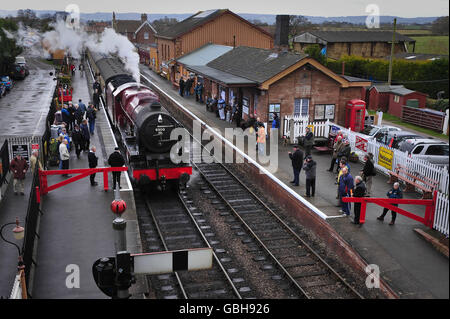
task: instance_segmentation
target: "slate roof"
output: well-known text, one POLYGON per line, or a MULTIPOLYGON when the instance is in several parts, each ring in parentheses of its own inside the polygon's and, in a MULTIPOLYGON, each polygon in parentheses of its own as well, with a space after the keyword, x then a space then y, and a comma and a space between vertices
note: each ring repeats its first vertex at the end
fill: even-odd
POLYGON ((380 93, 391 93, 402 96, 417 92, 418 93, 422 93, 405 88, 403 85, 390 85, 390 86, 386 84, 375 84, 369 89, 375 88, 380 93))
MULTIPOLYGON (((308 31, 301 34, 294 39, 294 42, 300 42, 296 40, 304 33, 308 33, 321 39, 327 42, 388 42, 392 41, 392 31, 318 31, 314 30, 312 31, 308 31)), ((404 42, 416 42, 413 39, 399 33, 396 33, 395 37, 395 41, 404 42)))
POLYGON ((258 83, 262 83, 270 79, 290 66, 307 57, 307 54, 295 54, 287 52, 275 53, 273 51, 264 49, 242 46, 240 46, 224 54, 207 64, 209 67, 241 77, 245 78, 258 83))
POLYGON ((225 9, 216 9, 214 10, 200 11, 195 14, 176 24, 162 31, 155 36, 160 37, 171 39, 177 38, 179 36, 190 31, 195 28, 209 21, 214 19, 229 10, 225 9))
POLYGON ((194 72, 202 75, 208 78, 227 85, 256 85, 258 84, 254 81, 225 72, 205 65, 199 65, 197 66, 187 66, 187 70, 188 69, 194 72))
POLYGON ((115 27, 116 32, 121 33, 130 32, 134 32, 141 26, 142 22, 141 20, 116 20, 115 27))
POLYGON ((181 57, 176 59, 180 64, 196 66, 201 65, 205 65, 216 58, 233 49, 234 48, 230 46, 220 45, 209 43, 197 49, 186 54, 181 57))

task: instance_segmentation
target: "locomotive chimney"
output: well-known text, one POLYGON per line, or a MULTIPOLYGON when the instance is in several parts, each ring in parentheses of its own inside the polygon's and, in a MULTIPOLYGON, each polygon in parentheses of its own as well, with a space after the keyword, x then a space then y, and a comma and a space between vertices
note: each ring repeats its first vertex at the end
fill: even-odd
POLYGON ((274 47, 277 52, 283 51, 287 51, 288 47, 289 22, 289 15, 277 15, 276 18, 276 27, 275 36, 274 47))

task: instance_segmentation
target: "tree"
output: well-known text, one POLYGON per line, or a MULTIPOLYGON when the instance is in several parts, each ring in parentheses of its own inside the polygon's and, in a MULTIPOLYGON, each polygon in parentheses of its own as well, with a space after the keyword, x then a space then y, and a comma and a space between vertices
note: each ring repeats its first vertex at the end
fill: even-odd
POLYGON ((6 71, 9 64, 14 62, 15 57, 21 53, 22 49, 16 45, 16 42, 10 32, 14 32, 18 30, 17 24, 11 19, 0 19, 0 74, 2 74, 6 71))
POLYGON ((327 64, 326 63, 326 56, 321 52, 322 50, 318 44, 313 44, 304 49, 304 53, 307 54, 314 59, 323 65, 327 64))
POLYGON ((151 23, 154 28, 155 28, 157 32, 160 32, 178 23, 178 20, 174 18, 169 18, 166 16, 163 18, 155 20, 151 23))
POLYGON ((449 16, 443 16, 433 21, 431 29, 433 34, 448 35, 449 33, 449 16))
POLYGON ((297 15, 290 15, 289 20, 289 36, 292 38, 296 36, 298 34, 303 30, 311 26, 311 22, 305 17, 300 15, 296 16, 297 15))

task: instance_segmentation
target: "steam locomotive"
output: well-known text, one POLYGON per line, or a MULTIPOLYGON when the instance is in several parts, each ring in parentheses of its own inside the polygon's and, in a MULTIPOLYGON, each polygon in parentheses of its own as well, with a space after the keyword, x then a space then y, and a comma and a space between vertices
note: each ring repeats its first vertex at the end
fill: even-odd
MULTIPOLYGON (((118 58, 89 51, 88 56, 90 63, 96 74, 100 76, 101 83, 104 89, 105 105, 111 123, 120 143, 125 149, 126 159, 132 175, 131 179, 134 185, 143 188, 154 186, 161 190, 165 189, 168 183, 176 183, 183 186, 188 182, 192 173, 192 167, 187 163, 174 164, 170 157, 170 153, 177 140, 170 140, 171 131, 182 126, 160 103, 159 96, 147 86, 137 83, 118 58)), ((180 147, 177 151, 179 155, 187 151, 180 147)))

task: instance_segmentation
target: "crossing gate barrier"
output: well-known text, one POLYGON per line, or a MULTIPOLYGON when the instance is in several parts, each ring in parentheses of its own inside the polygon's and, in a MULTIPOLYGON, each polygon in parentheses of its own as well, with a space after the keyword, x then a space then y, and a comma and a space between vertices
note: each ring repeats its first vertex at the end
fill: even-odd
MULTIPOLYGON (((129 169, 125 167, 112 167, 90 168, 77 169, 55 170, 39 170, 39 181, 40 189, 38 193, 40 195, 45 195, 49 192, 56 189, 77 181, 90 175, 96 173, 103 173, 103 177, 104 191, 108 191, 108 172, 119 172, 126 171, 129 169), (73 176, 55 184, 50 186, 48 185, 47 176, 54 175, 63 175, 65 174, 78 174, 77 176, 73 176)), ((37 197, 40 198, 40 196, 37 197)))
POLYGON ((341 201, 346 202, 361 203, 360 216, 360 224, 365 223, 366 209, 368 203, 373 203, 383 207, 419 222, 430 228, 433 228, 434 220, 434 216, 437 196, 437 192, 435 191, 432 199, 405 199, 383 198, 357 197, 343 197, 341 201), (417 205, 421 205, 425 206, 425 216, 423 217, 417 215, 391 204, 417 205))

